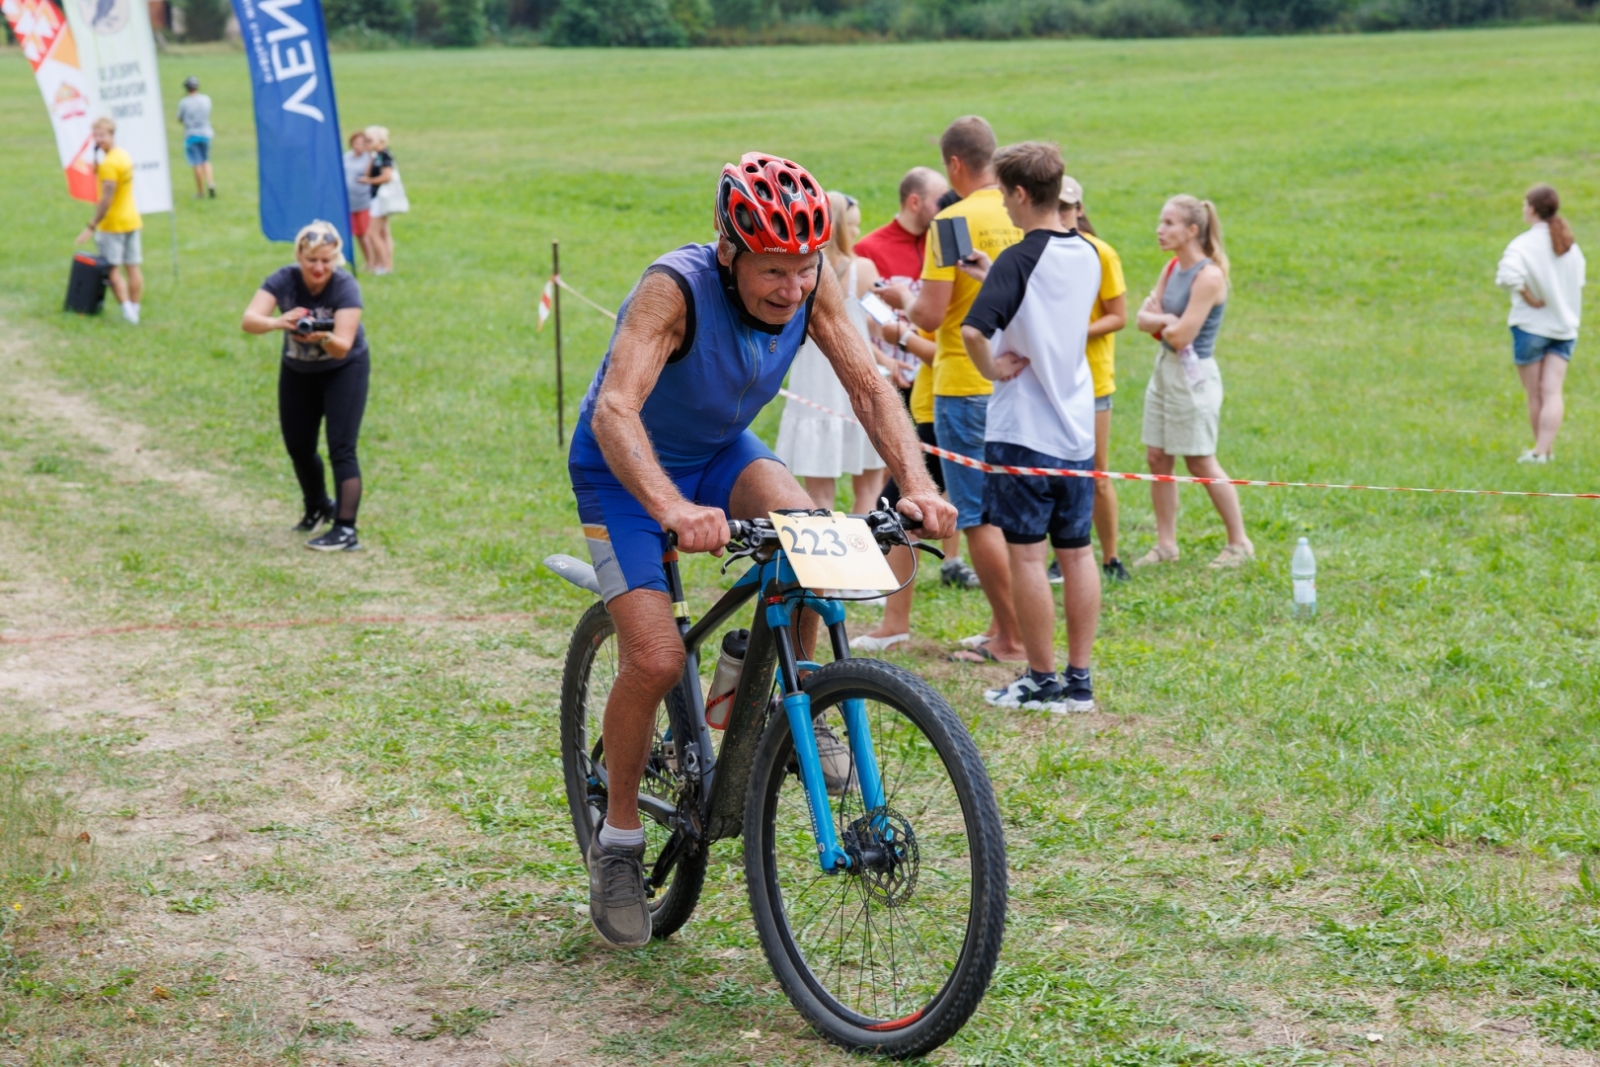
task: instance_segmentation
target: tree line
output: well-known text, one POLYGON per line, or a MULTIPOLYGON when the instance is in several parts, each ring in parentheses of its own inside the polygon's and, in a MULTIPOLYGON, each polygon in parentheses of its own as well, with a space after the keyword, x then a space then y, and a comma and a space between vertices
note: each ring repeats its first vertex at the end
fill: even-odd
MULTIPOLYGON (((493 42, 515 45, 670 47, 741 44, 1091 36, 1118 38, 1379 31, 1440 28, 1534 21, 1593 21, 1600 12, 1596 0, 322 0, 331 38, 337 47, 377 48, 419 44, 469 48, 493 42)), ((188 39, 220 39, 229 9, 228 0, 175 0, 185 15, 188 39)))

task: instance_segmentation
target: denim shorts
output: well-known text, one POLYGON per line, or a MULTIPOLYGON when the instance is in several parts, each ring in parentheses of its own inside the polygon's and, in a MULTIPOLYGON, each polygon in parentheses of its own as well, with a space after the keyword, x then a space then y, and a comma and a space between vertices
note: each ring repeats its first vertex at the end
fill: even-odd
POLYGON ((184 149, 187 162, 191 166, 197 166, 209 161, 211 141, 207 138, 191 137, 185 140, 184 149))
MULTIPOLYGON (((934 399, 935 433, 939 447, 968 457, 979 458, 984 455, 986 418, 990 397, 986 395, 952 397, 936 395, 934 399)), ((941 458, 944 473, 946 496, 958 512, 957 528, 963 530, 984 524, 984 472, 941 458)))
POLYGON ((1524 331, 1512 325, 1513 358, 1516 366, 1526 366, 1538 363, 1548 355, 1558 356, 1570 362, 1575 344, 1575 339, 1558 340, 1547 338, 1524 331))
MULTIPOLYGON (((985 521, 1000 528, 1008 544, 1033 544, 1044 540, 1047 534, 1056 549, 1074 549, 1089 546, 1092 524, 1095 480, 1086 478, 989 473, 984 475, 985 521)), ((1064 460, 1012 443, 988 442, 985 451, 986 461, 993 464, 1079 470, 1092 470, 1093 458, 1079 461, 1064 460)))
MULTIPOLYGON (((569 462, 569 473, 584 533, 601 588, 602 599, 606 601, 640 587, 668 592, 662 558, 668 547, 667 534, 608 468, 584 467, 569 462)), ((666 472, 683 496, 697 505, 728 511, 731 493, 739 476, 752 462, 765 459, 779 462, 771 450, 747 429, 737 440, 694 468, 667 467, 666 472)))

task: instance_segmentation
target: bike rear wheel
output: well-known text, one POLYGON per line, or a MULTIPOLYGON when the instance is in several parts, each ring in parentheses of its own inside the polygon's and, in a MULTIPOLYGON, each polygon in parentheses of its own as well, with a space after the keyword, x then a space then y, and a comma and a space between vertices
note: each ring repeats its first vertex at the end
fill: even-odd
MULTIPOLYGON (((560 716, 561 750, 568 802, 580 855, 587 856, 590 840, 606 814, 607 792, 598 771, 604 767, 602 723, 605 706, 619 668, 615 627, 603 604, 597 602, 584 613, 572 635, 563 676, 560 716)), ((654 937, 665 938, 680 928, 691 916, 701 894, 708 857, 705 847, 688 839, 666 821, 665 809, 684 810, 692 803, 689 780, 682 774, 666 702, 657 708, 650 759, 641 785, 640 817, 647 836, 643 864, 647 878, 654 937), (659 801, 653 812, 649 800, 659 801)), ((682 699, 675 689, 668 699, 682 699)))
POLYGON ((797 773, 786 715, 773 715, 760 743, 747 790, 743 827, 746 877, 756 929, 775 975, 798 1011, 827 1039, 849 1049, 902 1058, 927 1054, 953 1036, 973 1013, 989 984, 1001 945, 1006 907, 1006 861, 998 807, 980 757, 967 731, 947 703, 922 680, 893 665, 866 659, 834 662, 805 681, 814 717, 845 739, 840 709, 844 699, 862 699, 884 786, 885 808, 866 812, 854 772, 832 806, 836 832, 847 849, 879 834, 874 863, 858 862, 848 872, 822 872, 804 790, 797 773))

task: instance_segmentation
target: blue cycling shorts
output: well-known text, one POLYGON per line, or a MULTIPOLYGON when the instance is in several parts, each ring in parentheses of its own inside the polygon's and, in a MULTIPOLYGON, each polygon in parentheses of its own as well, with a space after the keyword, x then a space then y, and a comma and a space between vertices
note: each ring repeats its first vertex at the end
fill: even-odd
MULTIPOLYGON (((668 547, 666 532, 606 467, 581 466, 569 462, 569 472, 591 558, 606 602, 624 593, 643 588, 668 592, 662 558, 668 547)), ((697 505, 718 508, 727 514, 732 490, 739 476, 753 462, 764 459, 779 462, 776 456, 755 434, 747 430, 731 444, 695 468, 665 468, 667 473, 684 497, 697 505)))

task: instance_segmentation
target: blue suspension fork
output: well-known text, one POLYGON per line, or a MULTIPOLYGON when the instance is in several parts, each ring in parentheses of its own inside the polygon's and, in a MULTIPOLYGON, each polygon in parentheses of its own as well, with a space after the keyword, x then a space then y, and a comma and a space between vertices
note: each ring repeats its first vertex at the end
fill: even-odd
MULTIPOLYGON (((796 661, 792 631, 792 612, 796 603, 816 612, 828 628, 837 659, 848 658, 848 646, 843 628, 844 609, 838 601, 812 597, 803 593, 767 604, 767 622, 776 635, 780 673, 785 693, 782 702, 786 714, 806 796, 820 866, 826 873, 850 868, 852 860, 839 845, 815 737, 809 695, 800 689, 798 674, 801 667, 819 669, 816 663, 796 661)), ((844 701, 841 709, 864 801, 869 811, 884 805, 884 792, 862 700, 852 699, 844 701)), ((778 560, 779 578, 793 579, 786 562, 778 560)))

